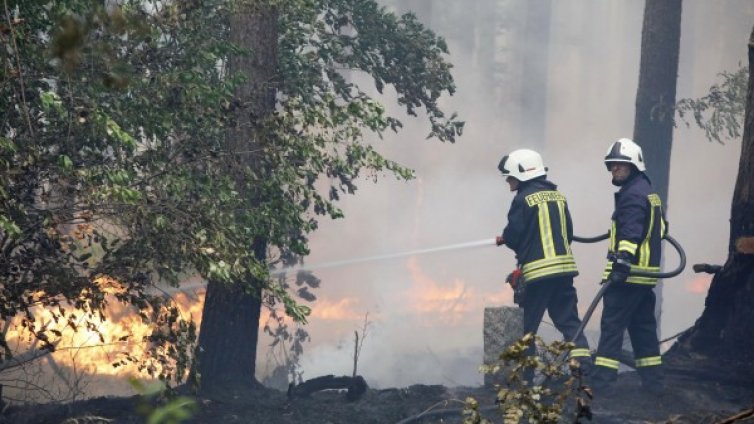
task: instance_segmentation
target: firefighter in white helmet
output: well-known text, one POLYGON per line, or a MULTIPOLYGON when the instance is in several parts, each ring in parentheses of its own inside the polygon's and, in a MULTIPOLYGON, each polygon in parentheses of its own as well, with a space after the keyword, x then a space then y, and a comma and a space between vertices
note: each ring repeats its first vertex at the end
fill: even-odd
POLYGON ((667 226, 660 197, 653 189, 650 180, 645 174, 646 168, 641 147, 630 139, 622 138, 611 144, 603 161, 611 173, 613 184, 621 188, 615 195, 615 207, 612 217, 608 255, 608 262, 603 275, 603 283, 609 281, 610 285, 604 294, 600 336, 592 381, 596 393, 609 393, 612 383, 616 380, 624 332, 628 330, 635 357, 635 364, 645 390, 655 393, 662 391, 661 363, 655 315, 655 295, 653 289, 658 279, 630 275, 630 269, 659 273, 661 256, 660 243, 667 233, 667 226))
MULTIPOLYGON (((556 327, 567 341, 572 340, 581 324, 577 308, 577 294, 572 280, 579 273, 570 246, 573 235, 573 227, 565 196, 556 189, 556 185, 547 180, 547 170, 538 152, 520 148, 503 157, 498 166, 510 187, 516 193, 508 213, 508 221, 501 235, 496 238, 497 245, 505 244, 516 253, 518 268, 523 281, 516 284, 516 290, 524 288, 521 298, 516 299, 524 311, 524 334, 536 333, 546 310, 556 327)), ((581 334, 575 341, 576 346, 569 354, 581 362, 584 373, 588 373, 591 361, 587 339, 581 334)), ((529 353, 534 354, 533 344, 529 353)), ((533 378, 530 373, 527 378, 533 378)))

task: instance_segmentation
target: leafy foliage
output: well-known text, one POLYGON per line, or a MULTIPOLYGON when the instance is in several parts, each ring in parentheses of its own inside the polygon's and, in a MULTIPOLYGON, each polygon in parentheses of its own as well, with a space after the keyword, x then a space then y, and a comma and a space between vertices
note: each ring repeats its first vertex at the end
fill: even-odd
POLYGON ((130 382, 136 392, 140 394, 142 398, 136 408, 138 413, 146 418, 145 422, 148 424, 176 424, 191 419, 198 406, 196 400, 190 397, 173 395, 163 382, 154 382, 147 384, 132 378, 130 382))
MULTIPOLYGON (((388 173, 408 180, 413 172, 379 154, 364 136, 398 130, 402 122, 386 113, 386 108, 349 79, 348 72, 361 72, 372 77, 378 92, 393 86, 399 103, 411 115, 424 108, 431 127, 428 136, 452 143, 464 127, 454 116, 446 117, 436 102, 442 94, 455 92, 444 41, 418 23, 412 14, 396 17, 370 0, 268 0, 278 10, 280 33, 274 114, 253 120, 253 151, 242 152, 224 141, 235 111, 246 106, 235 90, 248 76, 228 73, 229 59, 254 53, 228 42, 228 19, 237 9, 263 3, 225 0, 92 2, 87 0, 5 1, 0 38, 3 63, 0 78, 0 106, 4 112, 0 132, 0 320, 15 320, 49 350, 55 349, 55 326, 38 318, 41 307, 51 312, 54 323, 95 329, 104 316, 109 296, 134 307, 145 321, 154 323, 154 333, 147 339, 157 362, 143 365, 146 371, 167 380, 183 378, 196 330, 167 301, 156 285, 174 285, 191 274, 228 284, 253 279, 264 282, 268 304, 283 303, 287 314, 303 322, 310 311, 291 297, 287 283, 270 278, 271 264, 291 265, 308 253, 307 234, 317 228, 317 216, 342 217, 335 203, 343 193, 355 193, 358 176, 388 173), (260 261, 249 246, 264 239, 270 257, 260 261)), ((3 360, 13 355, 4 336, 0 336, 3 360)))
MULTIPOLYGON (((224 85, 216 69, 216 59, 193 55, 190 50, 223 51, 221 44, 211 42, 201 34, 180 34, 170 23, 179 19, 176 8, 147 11, 137 1, 106 9, 95 2, 72 1, 68 2, 18 2, 5 8, 4 65, 2 91, 4 116, 2 130, 0 214, 3 222, 0 286, 0 317, 5 322, 21 316, 19 324, 53 351, 57 327, 36 317, 42 307, 48 311, 57 325, 96 329, 111 294, 118 301, 133 305, 145 321, 154 321, 156 329, 182 327, 190 336, 194 330, 150 286, 158 280, 176 283, 179 272, 193 269, 208 272, 214 263, 199 242, 227 204, 202 194, 216 189, 220 197, 231 190, 227 181, 213 179, 192 155, 198 153, 197 143, 182 143, 187 134, 210 137, 216 130, 192 118, 198 114, 219 121, 222 113, 213 109, 224 85), (200 84, 181 84, 188 72, 212 74, 200 84), (184 89, 195 93, 178 108, 175 103, 178 92, 184 89), (186 212, 196 206, 197 214, 186 212)), ((147 340, 161 362, 170 363, 161 353, 170 349, 163 342, 175 338, 153 335, 147 340)), ((154 374, 168 379, 175 374, 148 367, 154 374)), ((11 354, 3 338, 6 358, 11 354)))
POLYGON ((708 94, 698 99, 683 99, 677 102, 676 111, 679 117, 688 125, 687 114, 692 115, 695 123, 704 130, 707 138, 711 141, 716 141, 722 144, 725 139, 734 139, 740 137, 746 102, 746 96, 748 80, 748 70, 745 66, 732 73, 723 71, 720 75, 723 79, 722 83, 713 85, 710 89, 708 94))
MULTIPOLYGON (((578 361, 571 359, 565 363, 565 359, 574 345, 567 342, 557 341, 547 345, 537 336, 531 333, 526 335, 505 350, 499 358, 505 365, 483 366, 484 373, 493 373, 506 372, 507 385, 497 388, 497 401, 503 422, 507 424, 515 424, 523 422, 534 423, 557 423, 566 417, 572 418, 575 423, 581 422, 582 417, 591 420, 590 400, 592 396, 589 388, 584 385, 582 370, 578 361), (535 371, 543 377, 542 381, 529 381, 525 375, 534 375, 535 371), (540 354, 536 356, 529 356, 530 345, 536 345, 540 354), (574 405, 568 405, 569 400, 574 405), (563 370, 567 366, 568 371, 563 370)), ((464 413, 467 417, 464 424, 482 424, 486 422, 478 413, 478 403, 473 399, 469 399, 464 413)))

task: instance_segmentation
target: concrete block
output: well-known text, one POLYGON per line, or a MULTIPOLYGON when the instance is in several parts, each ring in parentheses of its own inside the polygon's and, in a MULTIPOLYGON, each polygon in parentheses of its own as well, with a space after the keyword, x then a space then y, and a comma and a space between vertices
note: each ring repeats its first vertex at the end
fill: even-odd
MULTIPOLYGON (((501 307, 488 307, 484 309, 483 335, 484 345, 484 354, 483 363, 487 365, 502 364, 498 359, 499 356, 505 349, 523 336, 523 309, 516 307, 503 306, 501 307)), ((484 378, 484 385, 489 386, 504 383, 505 370, 496 375, 485 374, 484 378)))

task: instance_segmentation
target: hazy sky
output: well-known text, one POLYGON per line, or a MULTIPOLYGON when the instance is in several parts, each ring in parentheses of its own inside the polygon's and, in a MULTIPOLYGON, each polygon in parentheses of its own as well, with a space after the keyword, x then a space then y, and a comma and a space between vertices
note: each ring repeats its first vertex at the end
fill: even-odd
MULTIPOLYGON (((520 97, 503 95, 516 92, 516 63, 508 63, 503 81, 513 85, 491 87, 482 67, 483 38, 475 37, 476 48, 470 48, 466 31, 442 31, 454 18, 437 14, 464 12, 442 7, 447 1, 434 1, 431 20, 444 23, 435 29, 447 38, 459 92, 442 103, 448 111, 457 111, 466 122, 465 135, 454 145, 424 140, 428 128, 424 121, 405 121, 406 130, 374 143, 387 156, 417 170, 417 180, 406 183, 383 177, 376 185, 365 179, 356 194, 342 200, 346 219, 321 222, 321 229, 312 237, 309 264, 428 248, 493 238, 502 229, 512 196, 495 166, 504 153, 537 142, 517 137, 528 118, 515 113, 520 97)), ((415 383, 480 384, 483 377, 476 371, 482 357, 482 315, 485 306, 512 305, 510 290, 503 284, 504 277, 515 265, 511 250, 489 246, 322 270, 315 273, 323 280, 308 330, 313 335, 302 362, 305 379, 325 374, 351 374, 354 330, 360 329, 368 312, 369 327, 358 369, 374 387, 402 386, 415 383)), ((544 157, 552 179, 568 197, 577 235, 595 235, 608 230, 614 188, 601 160, 612 140, 632 135, 639 60, 643 1, 586 1, 552 2, 548 70, 544 157)), ((691 273, 690 265, 698 262, 721 263, 726 257, 730 203, 740 150, 740 140, 730 140, 723 145, 707 141, 700 130, 681 125, 675 131, 667 215, 671 234, 685 246, 690 269, 664 284, 662 336, 669 336, 692 325, 701 312, 710 277, 691 273)), ((754 20, 754 5, 746 0, 715 2, 684 0, 678 91, 678 98, 703 96, 722 70, 734 71, 746 62, 746 43, 754 20)), ((573 247, 581 274, 576 280, 582 313, 598 289, 606 248, 605 244, 573 247)), ((498 2, 518 20, 515 0, 498 2)), ((668 251, 666 268, 676 265, 675 253, 668 251)), ((264 347, 260 346, 260 373, 265 369, 264 347)), ((505 39, 499 34, 492 46, 505 46, 505 39)), ((599 311, 588 328, 598 329, 599 311)), ((479 0, 478 5, 489 6, 495 2, 479 0)))

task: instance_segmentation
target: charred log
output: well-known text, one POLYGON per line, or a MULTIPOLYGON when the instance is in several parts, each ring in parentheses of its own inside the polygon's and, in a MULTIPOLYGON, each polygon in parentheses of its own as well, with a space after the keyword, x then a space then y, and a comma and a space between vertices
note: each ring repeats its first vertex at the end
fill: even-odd
POLYGON ((357 376, 353 377, 347 376, 336 377, 332 375, 327 375, 308 380, 298 385, 290 383, 287 394, 289 399, 307 397, 316 392, 326 390, 347 390, 346 396, 346 400, 351 401, 359 400, 369 387, 362 376, 357 376))
POLYGON ((699 273, 716 274, 722 269, 722 265, 717 265, 702 263, 698 264, 694 264, 692 268, 694 272, 699 273))

